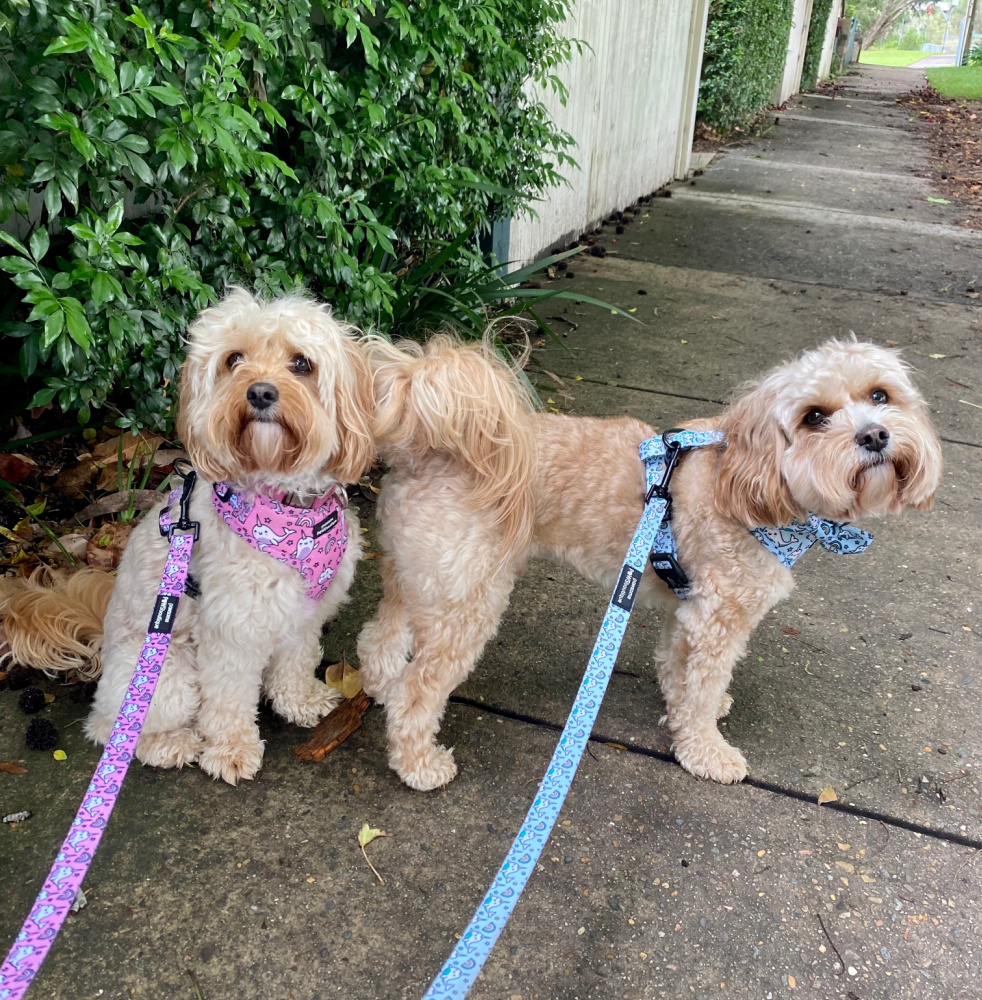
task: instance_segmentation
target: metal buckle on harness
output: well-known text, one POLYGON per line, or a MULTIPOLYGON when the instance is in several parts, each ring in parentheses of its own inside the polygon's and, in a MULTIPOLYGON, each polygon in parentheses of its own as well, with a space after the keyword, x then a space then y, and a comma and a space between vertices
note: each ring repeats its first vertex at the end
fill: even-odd
POLYGON ((177 522, 168 525, 160 524, 160 534, 170 540, 175 530, 192 532, 194 541, 198 540, 200 523, 189 519, 189 502, 197 477, 196 472, 187 460, 179 459, 174 464, 176 469, 183 480, 182 492, 179 501, 179 517, 177 522), (187 466, 186 472, 177 466, 187 466))
POLYGON ((681 455, 682 447, 679 442, 670 440, 670 435, 682 433, 684 429, 680 428, 671 428, 663 433, 661 437, 665 451, 664 459, 665 469, 660 483, 652 484, 645 497, 645 504, 649 503, 655 497, 664 500, 667 504, 671 505, 671 497, 668 491, 668 487, 681 455))

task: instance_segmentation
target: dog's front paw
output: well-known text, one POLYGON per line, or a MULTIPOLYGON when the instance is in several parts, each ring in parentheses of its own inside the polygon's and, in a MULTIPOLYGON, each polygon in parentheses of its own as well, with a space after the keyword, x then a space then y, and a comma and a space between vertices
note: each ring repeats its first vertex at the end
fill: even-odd
POLYGON ((726 742, 719 733, 686 737, 676 737, 674 748, 676 758, 682 767, 697 777, 710 779, 725 784, 738 783, 747 776, 747 763, 741 752, 726 742))
POLYGON ((207 739, 199 755, 199 767, 215 779, 219 778, 234 786, 241 780, 250 780, 255 777, 262 764, 264 742, 251 734, 242 734, 207 739))
POLYGON ((184 728, 176 730, 142 734, 135 754, 144 765, 165 768, 179 768, 198 760, 204 740, 191 729, 184 728))
POLYGON ((329 714, 343 699, 342 693, 336 689, 329 687, 321 681, 314 680, 307 696, 302 701, 295 703, 273 698, 273 710, 287 721, 295 725, 308 728, 316 726, 320 720, 329 714))
POLYGON ((716 714, 717 721, 727 716, 729 713, 733 704, 733 697, 728 693, 724 692, 721 698, 716 714))
POLYGON ((391 761, 393 767, 405 783, 415 790, 430 791, 448 784, 457 775, 457 767, 453 758, 453 751, 444 747, 432 745, 417 755, 400 754, 391 761))

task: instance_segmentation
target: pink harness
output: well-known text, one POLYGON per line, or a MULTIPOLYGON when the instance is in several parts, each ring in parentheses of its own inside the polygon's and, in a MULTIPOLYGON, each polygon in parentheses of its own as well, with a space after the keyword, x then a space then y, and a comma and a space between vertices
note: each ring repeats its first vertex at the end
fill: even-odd
POLYGON ((324 497, 317 497, 310 507, 294 507, 284 503, 282 493, 276 497, 262 494, 238 493, 224 482, 214 484, 212 499, 215 509, 229 527, 251 546, 296 570, 307 583, 307 596, 316 603, 324 596, 343 558, 347 544, 347 531, 343 505, 336 489, 324 497))

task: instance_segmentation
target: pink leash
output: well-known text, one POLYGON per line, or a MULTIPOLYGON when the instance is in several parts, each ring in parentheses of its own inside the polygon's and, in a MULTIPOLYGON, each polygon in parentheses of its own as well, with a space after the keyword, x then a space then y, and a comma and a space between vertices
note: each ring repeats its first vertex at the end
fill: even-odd
POLYGON ((0 1000, 20 1000, 37 974, 79 891, 116 802, 128 768, 131 763, 169 645, 180 598, 184 594, 193 543, 198 539, 198 524, 188 519, 188 504, 197 474, 191 469, 184 475, 183 488, 172 492, 167 506, 160 514, 160 531, 170 542, 164 572, 143 648, 109 739, 78 812, 31 911, 0 969, 0 1000), (179 499, 180 519, 172 525, 168 510, 179 499))

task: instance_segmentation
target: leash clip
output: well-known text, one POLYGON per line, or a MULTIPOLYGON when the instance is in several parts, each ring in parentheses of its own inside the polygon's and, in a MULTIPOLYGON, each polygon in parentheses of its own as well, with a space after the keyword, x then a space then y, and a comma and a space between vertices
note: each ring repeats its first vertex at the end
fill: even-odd
MULTIPOLYGON (((679 428, 672 428, 665 431, 661 436, 665 452, 664 458, 665 468, 660 482, 652 484, 645 498, 646 505, 654 498, 660 499, 670 505, 672 499, 668 489, 671 479, 676 468, 682 451, 682 444, 678 441, 670 440, 670 435, 682 433, 683 429, 679 428)), ((666 520, 668 515, 666 510, 666 520)))
POLYGON ((197 477, 197 473, 187 460, 178 459, 174 464, 176 470, 183 480, 182 491, 179 501, 179 517, 176 523, 165 524, 161 523, 160 528, 161 535, 169 539, 173 536, 174 530, 192 532, 194 541, 198 541, 200 523, 189 519, 189 502, 197 477), (187 470, 178 467, 179 463, 187 466, 187 470))

